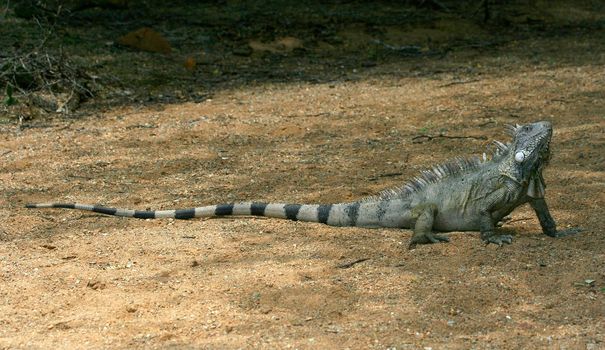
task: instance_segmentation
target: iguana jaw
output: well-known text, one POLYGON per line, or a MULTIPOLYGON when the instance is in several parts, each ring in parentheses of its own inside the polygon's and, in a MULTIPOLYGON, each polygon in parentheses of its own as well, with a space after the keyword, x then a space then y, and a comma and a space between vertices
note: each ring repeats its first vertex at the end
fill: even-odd
POLYGON ((552 126, 550 122, 543 121, 524 125, 518 125, 511 127, 514 138, 512 143, 511 151, 508 156, 510 161, 506 162, 509 168, 505 173, 509 177, 515 179, 518 183, 527 185, 527 193, 530 197, 537 198, 543 197, 545 187, 542 177, 542 170, 548 163, 550 156, 550 151, 549 147, 552 134, 552 126))
POLYGON ((552 126, 550 122, 544 121, 519 126, 515 126, 515 131, 513 145, 513 154, 517 163, 524 168, 533 168, 538 165, 545 165, 536 163, 546 163, 550 155, 549 148, 550 142, 552 135, 552 126))

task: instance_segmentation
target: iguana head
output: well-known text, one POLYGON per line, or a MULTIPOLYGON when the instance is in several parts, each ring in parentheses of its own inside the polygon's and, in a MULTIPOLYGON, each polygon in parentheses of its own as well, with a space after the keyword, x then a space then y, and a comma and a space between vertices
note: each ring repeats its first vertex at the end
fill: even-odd
POLYGON ((550 158, 550 152, 549 147, 552 134, 552 126, 550 122, 543 121, 529 124, 511 126, 510 129, 513 139, 509 146, 509 151, 507 155, 509 159, 508 163, 511 167, 509 175, 521 183, 528 183, 528 195, 535 198, 544 196, 544 185, 541 173, 543 168, 547 165, 550 158))

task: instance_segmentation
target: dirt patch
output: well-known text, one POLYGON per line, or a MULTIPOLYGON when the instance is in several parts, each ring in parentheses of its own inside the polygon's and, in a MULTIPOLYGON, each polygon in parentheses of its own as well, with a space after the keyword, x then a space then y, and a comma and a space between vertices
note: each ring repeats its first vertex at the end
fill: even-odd
POLYGON ((604 230, 605 112, 605 38, 602 31, 579 31, 558 36, 534 37, 490 47, 456 49, 443 56, 387 58, 373 66, 347 65, 327 81, 290 80, 223 85, 203 101, 148 105, 136 102, 101 111, 79 119, 45 118, 18 125, 3 123, 0 135, 0 281, 0 348, 133 348, 373 348, 377 349, 468 348, 601 348, 605 346, 605 252, 604 230), (532 210, 524 206, 513 213, 513 221, 501 228, 515 236, 512 246, 485 246, 476 233, 451 233, 451 243, 406 249, 410 230, 334 228, 316 224, 254 218, 190 221, 122 219, 72 211, 23 209, 24 203, 56 200, 106 204, 111 206, 161 209, 244 200, 339 203, 399 185, 433 164, 458 155, 482 153, 490 139, 503 139, 503 124, 547 120, 554 122, 553 159, 545 173, 549 206, 560 228, 582 226, 586 232, 559 240, 544 236, 532 210), (444 134, 470 137, 418 139, 418 135, 444 134))

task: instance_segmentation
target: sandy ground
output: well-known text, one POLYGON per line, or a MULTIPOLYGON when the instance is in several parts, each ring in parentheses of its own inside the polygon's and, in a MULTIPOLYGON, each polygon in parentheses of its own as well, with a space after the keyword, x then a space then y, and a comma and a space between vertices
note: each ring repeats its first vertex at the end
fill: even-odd
POLYGON ((605 51, 602 37, 579 36, 577 40, 555 38, 512 42, 486 54, 462 50, 440 57, 344 71, 345 78, 324 83, 259 83, 220 91, 201 103, 119 107, 79 119, 46 119, 27 123, 20 127, 2 124, 0 139, 0 348, 180 348, 465 349, 601 349, 605 348, 605 175, 605 51), (411 234, 409 230, 333 228, 317 224, 253 218, 189 221, 124 219, 74 211, 23 209, 25 202, 74 201, 142 209, 180 208, 241 200, 258 200, 323 203, 353 200, 401 184, 421 170, 453 156, 481 154, 491 139, 505 139, 503 124, 547 120, 554 122, 553 159, 546 172, 547 200, 560 228, 583 226, 585 233, 556 240, 542 234, 536 217, 527 206, 517 209, 502 230, 515 235, 512 246, 485 246, 476 233, 451 233, 451 243, 405 249, 411 234), (413 139, 420 134, 474 137, 463 139, 413 139))

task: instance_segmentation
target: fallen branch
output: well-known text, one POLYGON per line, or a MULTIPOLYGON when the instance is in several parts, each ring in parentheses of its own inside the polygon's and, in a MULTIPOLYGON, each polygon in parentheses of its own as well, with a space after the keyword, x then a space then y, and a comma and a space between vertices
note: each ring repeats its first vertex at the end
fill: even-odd
POLYGON ((468 79, 464 80, 456 80, 439 86, 437 86, 441 88, 443 87, 447 87, 455 85, 464 84, 466 84, 480 81, 480 79, 468 79))
POLYGON ((422 0, 418 1, 418 6, 421 7, 427 7, 434 10, 440 10, 446 12, 450 12, 449 8, 440 2, 436 0, 422 0))
POLYGON ((32 47, 28 46, 7 49, 0 52, 0 89, 6 89, 7 99, 4 104, 4 108, 14 105, 20 104, 28 106, 35 106, 49 112, 55 112, 68 113, 76 109, 82 100, 93 96, 93 90, 98 85, 97 78, 87 73, 81 63, 71 60, 62 50, 52 51, 46 50, 46 42, 55 34, 52 28, 46 29, 39 23, 41 29, 46 33, 37 45, 32 47))
POLYGON ((483 140, 487 140, 487 137, 483 136, 461 136, 451 135, 453 136, 442 134, 444 133, 441 133, 437 135, 427 135, 429 134, 422 135, 418 135, 413 137, 412 140, 413 143, 421 143, 425 142, 430 141, 437 138, 456 139, 468 139, 483 140))
POLYGON ((369 260, 369 258, 362 258, 360 259, 354 260, 354 261, 337 265, 337 269, 338 268, 344 269, 349 268, 359 263, 369 260))
POLYGON ((528 221, 533 219, 530 217, 524 217, 515 219, 509 218, 507 219, 506 217, 501 220, 501 221, 503 225, 521 221, 528 221))
POLYGON ((392 173, 379 174, 378 176, 379 178, 388 177, 394 177, 403 175, 403 173, 399 172, 394 172, 392 173))

